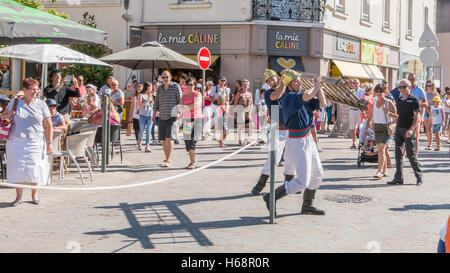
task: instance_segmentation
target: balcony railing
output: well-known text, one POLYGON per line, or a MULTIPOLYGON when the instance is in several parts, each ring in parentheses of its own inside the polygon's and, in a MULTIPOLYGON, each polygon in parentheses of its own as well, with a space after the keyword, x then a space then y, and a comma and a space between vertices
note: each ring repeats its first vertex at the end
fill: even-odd
POLYGON ((253 19, 258 20, 268 20, 291 21, 315 23, 323 23, 323 14, 325 10, 325 4, 326 0, 253 0, 253 19))

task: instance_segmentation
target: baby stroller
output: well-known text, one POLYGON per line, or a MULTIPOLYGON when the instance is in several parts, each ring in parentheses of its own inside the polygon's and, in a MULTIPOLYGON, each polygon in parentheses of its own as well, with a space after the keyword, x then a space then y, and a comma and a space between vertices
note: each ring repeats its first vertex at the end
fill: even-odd
POLYGON ((365 133, 364 135, 367 120, 360 124, 359 139, 358 154, 357 165, 359 169, 363 163, 363 166, 365 162, 374 163, 378 163, 378 149, 375 143, 374 133, 373 130, 369 130, 369 132, 365 137, 365 133))

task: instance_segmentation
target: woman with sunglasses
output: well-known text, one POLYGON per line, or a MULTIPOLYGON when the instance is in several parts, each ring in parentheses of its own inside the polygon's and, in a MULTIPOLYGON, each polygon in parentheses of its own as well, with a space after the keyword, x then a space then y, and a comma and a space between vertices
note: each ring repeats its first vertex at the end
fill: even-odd
POLYGON ((424 119, 424 123, 425 131, 427 138, 427 142, 428 144, 425 150, 432 150, 432 142, 433 138, 432 129, 432 113, 431 108, 433 105, 433 99, 435 96, 439 96, 436 89, 434 85, 434 82, 430 80, 429 79, 426 83, 426 96, 428 104, 428 107, 425 108, 424 119))
POLYGON ((375 134, 375 141, 378 148, 378 170, 374 177, 378 179, 388 176, 387 171, 387 160, 386 155, 388 147, 387 144, 390 138, 388 131, 388 126, 392 118, 397 118, 397 111, 394 102, 386 98, 387 92, 387 88, 379 83, 375 88, 375 94, 376 96, 374 104, 369 113, 366 127, 366 131, 370 128, 374 130, 375 134))
POLYGON ((183 111, 183 134, 186 147, 190 157, 190 162, 186 169, 195 169, 195 156, 196 144, 200 137, 202 133, 202 123, 203 119, 202 110, 202 96, 201 92, 197 88, 195 80, 190 77, 186 82, 186 93, 182 96, 183 111))

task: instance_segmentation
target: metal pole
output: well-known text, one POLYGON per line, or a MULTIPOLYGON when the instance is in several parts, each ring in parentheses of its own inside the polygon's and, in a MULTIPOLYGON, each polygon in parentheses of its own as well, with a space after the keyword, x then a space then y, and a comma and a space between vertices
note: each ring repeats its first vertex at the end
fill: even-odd
POLYGON ((205 81, 206 75, 205 70, 202 70, 202 96, 203 98, 202 103, 202 107, 204 106, 205 102, 205 81))
POLYGON ((106 148, 106 164, 109 165, 110 157, 109 158, 110 151, 111 137, 110 139, 111 125, 110 121, 111 109, 111 103, 110 94, 106 94, 107 100, 106 118, 106 128, 107 126, 106 132, 106 136, 107 144, 105 148, 106 148))
POLYGON ((105 94, 102 98, 102 114, 103 112, 102 121, 102 167, 101 172, 104 173, 106 172, 107 158, 108 157, 107 148, 108 144, 107 139, 107 129, 108 117, 105 113, 107 112, 108 102, 108 98, 105 94))
POLYGON ((277 133, 276 135, 277 130, 279 113, 279 108, 276 106, 272 106, 270 114, 271 118, 270 135, 270 142, 269 146, 270 156, 270 224, 275 224, 275 163, 276 165, 275 158, 276 151, 277 145, 276 146, 277 138, 276 140, 277 133))

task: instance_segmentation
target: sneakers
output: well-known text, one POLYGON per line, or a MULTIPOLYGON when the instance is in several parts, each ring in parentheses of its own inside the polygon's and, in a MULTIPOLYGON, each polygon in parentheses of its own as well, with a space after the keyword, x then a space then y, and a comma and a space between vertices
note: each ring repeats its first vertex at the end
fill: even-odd
POLYGON ((149 152, 150 154, 151 151, 149 145, 146 145, 145 150, 145 152, 149 152))
POLYGON ((317 149, 319 153, 323 152, 323 149, 319 147, 317 147, 317 149))

